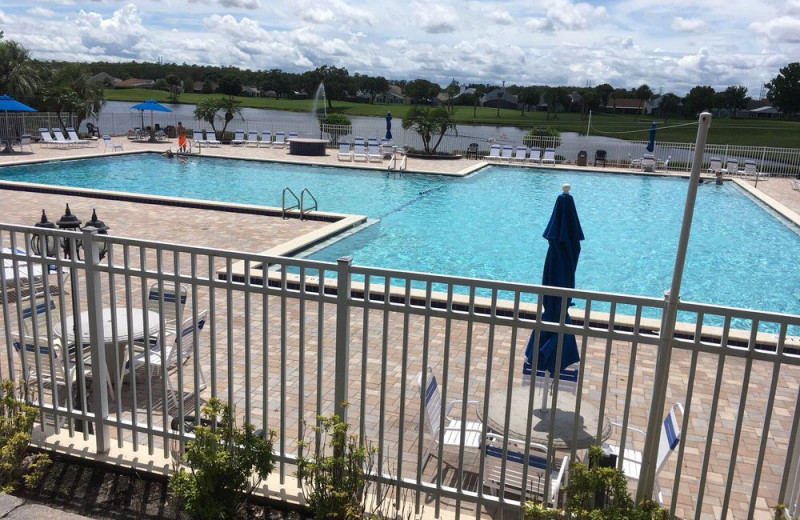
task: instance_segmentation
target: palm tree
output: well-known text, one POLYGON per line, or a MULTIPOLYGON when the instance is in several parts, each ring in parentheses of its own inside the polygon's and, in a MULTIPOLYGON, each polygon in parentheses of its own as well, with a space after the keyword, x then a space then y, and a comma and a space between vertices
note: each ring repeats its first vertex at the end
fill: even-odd
POLYGON ((219 99, 218 109, 224 111, 224 119, 225 123, 222 130, 223 136, 226 128, 230 121, 234 119, 235 115, 241 115, 240 101, 235 100, 233 96, 230 96, 219 99))
POLYGON ((23 99, 29 99, 36 95, 41 86, 41 70, 38 64, 30 58, 30 54, 28 50, 16 42, 9 40, 0 40, 0 93, 5 93, 23 99))
POLYGON ((77 128, 84 119, 90 117, 96 117, 105 103, 102 84, 91 81, 91 76, 88 68, 79 64, 68 64, 55 71, 45 94, 45 99, 59 115, 59 120, 63 128, 64 122, 61 118, 61 112, 73 113, 77 120, 75 124, 77 128))

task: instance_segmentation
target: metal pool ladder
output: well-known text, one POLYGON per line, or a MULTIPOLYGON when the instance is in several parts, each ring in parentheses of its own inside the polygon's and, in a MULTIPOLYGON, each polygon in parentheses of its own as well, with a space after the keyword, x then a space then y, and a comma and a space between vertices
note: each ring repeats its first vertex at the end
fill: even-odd
POLYGON ((300 213, 300 220, 303 220, 303 216, 313 210, 318 210, 318 204, 316 199, 307 187, 302 189, 299 199, 290 187, 284 187, 282 194, 282 219, 288 219, 287 213, 293 209, 299 209, 300 213), (306 195, 313 201, 313 205, 306 209, 304 204, 306 195), (287 193, 289 197, 289 202, 293 199, 295 203, 293 205, 287 206, 287 193))
POLYGON ((401 154, 398 165, 398 156, 399 152, 395 152, 392 156, 388 165, 388 171, 398 171, 398 172, 407 170, 407 157, 405 154, 401 154))

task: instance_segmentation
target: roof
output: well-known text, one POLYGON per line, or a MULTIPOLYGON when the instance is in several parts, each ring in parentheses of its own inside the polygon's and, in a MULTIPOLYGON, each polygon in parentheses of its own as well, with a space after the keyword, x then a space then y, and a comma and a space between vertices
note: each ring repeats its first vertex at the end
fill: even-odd
POLYGON ((623 109, 627 108, 634 109, 641 109, 644 105, 642 100, 634 98, 611 98, 607 104, 609 106, 618 108, 623 109))
POLYGON ((117 82, 115 86, 118 87, 130 87, 151 86, 155 84, 154 80, 143 79, 133 78, 129 78, 129 79, 117 82))

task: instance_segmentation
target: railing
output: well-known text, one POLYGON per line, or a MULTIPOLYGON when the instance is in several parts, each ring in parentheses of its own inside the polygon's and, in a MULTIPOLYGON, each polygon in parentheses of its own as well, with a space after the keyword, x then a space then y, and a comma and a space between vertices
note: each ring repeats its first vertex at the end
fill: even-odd
POLYGON ((56 129, 62 129, 62 120, 64 123, 65 127, 74 127, 77 120, 73 114, 67 113, 62 113, 59 120, 59 114, 50 112, 5 112, 3 119, 3 130, 7 135, 11 136, 32 135, 35 139, 39 137, 39 128, 56 129))
POLYGON ((301 192, 300 199, 300 219, 303 220, 303 215, 312 211, 318 209, 318 204, 317 200, 313 195, 308 188, 304 188, 301 192), (306 195, 312 200, 313 204, 308 207, 305 206, 305 197, 306 195))
MULTIPOLYGON (((417 378, 431 369, 438 382, 443 401, 475 399, 480 417, 490 416, 489 396, 505 401, 522 382, 522 362, 528 338, 543 330, 557 334, 559 350, 565 334, 575 334, 580 354, 575 412, 594 438, 604 439, 608 420, 642 428, 647 422, 661 321, 642 317, 663 313, 664 302, 658 299, 354 266, 346 259, 331 263, 128 239, 0 224, 0 256, 6 268, 0 278, 3 355, 0 378, 29 379, 27 398, 40 406, 42 432, 76 435, 76 426, 92 424, 95 433, 77 432, 103 453, 115 445, 133 453, 170 454, 191 436, 172 426, 173 420, 195 412, 213 396, 232 404, 241 420, 278 431, 276 446, 281 481, 293 478, 300 439, 310 437, 315 416, 337 410, 378 448, 374 479, 417 508, 438 516, 444 510, 475 516, 487 506, 519 507, 520 499, 490 495, 482 485, 486 469, 479 450, 444 450, 441 430, 429 461, 423 458, 432 439, 417 378), (88 260, 38 257, 28 252, 35 232, 82 242, 88 260), (66 356, 57 357, 56 344, 70 332, 89 345, 86 356, 72 354, 78 381, 68 372, 64 383, 52 386, 42 381, 66 356), (151 331, 161 348, 193 340, 192 350, 179 353, 177 367, 129 366, 148 344, 151 331), (576 301, 571 324, 541 321, 543 294, 576 301), (169 336, 160 318, 171 304, 180 321, 191 323, 208 311, 205 326, 190 337, 169 336), (188 292, 186 306, 149 300, 149 287, 175 284, 188 292), (25 279, 52 290, 42 292, 43 311, 26 319, 24 310, 36 307, 22 298, 25 279), (13 348, 23 327, 30 331, 32 343, 49 347, 33 361, 13 348), (69 317, 85 312, 89 318, 88 332, 70 325, 69 317), (176 391, 177 405, 170 404, 168 378, 176 391), (67 270, 74 288, 67 287, 59 273, 67 270), (102 261, 96 256, 105 242, 109 251, 102 261), (81 377, 87 367, 91 393, 81 377), (104 322, 103 313, 121 318, 104 322), (137 333, 134 316, 143 316, 137 333)), ((680 519, 708 515, 747 518, 789 498, 798 510, 798 384, 800 373, 799 341, 788 332, 800 330, 800 317, 683 302, 678 310, 696 318, 677 327, 666 401, 685 403, 679 446, 659 476, 668 508, 680 519), (743 331, 731 327, 742 319, 751 326, 743 331), (722 327, 703 326, 705 319, 715 318, 722 327), (762 324, 777 332, 759 333, 762 324)), ((577 423, 564 438, 570 458, 581 458, 577 423)), ((564 394, 555 387, 549 413, 556 414, 564 394)), ((631 448, 632 439, 615 431, 609 441, 631 448)), ((453 411, 455 420, 477 420, 466 409, 453 411)), ((534 416, 518 409, 528 433, 534 416)), ((509 413, 500 419, 501 433, 509 428, 509 413)), ((663 418, 667 409, 651 411, 663 418)))

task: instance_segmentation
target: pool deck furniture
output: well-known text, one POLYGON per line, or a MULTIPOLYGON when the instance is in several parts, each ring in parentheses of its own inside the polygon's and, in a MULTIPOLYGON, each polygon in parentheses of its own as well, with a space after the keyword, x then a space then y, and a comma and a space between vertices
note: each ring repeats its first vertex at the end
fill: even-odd
POLYGON ((236 146, 241 146, 246 144, 246 141, 244 137, 244 131, 242 130, 236 130, 235 132, 234 139, 231 140, 231 145, 236 146))
POLYGON ((541 164, 541 149, 538 147, 531 147, 527 161, 531 163, 541 164))
POLYGON ((85 139, 80 139, 76 132, 74 128, 68 127, 66 129, 68 137, 67 141, 72 143, 76 146, 86 146, 97 145, 97 141, 85 139))
POLYGON ((710 157, 710 163, 709 167, 707 171, 711 173, 716 173, 722 171, 722 160, 718 157, 710 157))
POLYGON ((641 168, 643 172, 654 172, 656 168, 656 160, 653 154, 644 154, 641 160, 641 168))
POLYGON ((369 145, 367 156, 368 162, 380 162, 384 160, 384 155, 378 146, 377 142, 371 143, 369 145))
POLYGON ((487 154, 486 159, 490 161, 497 160, 501 159, 501 145, 491 145, 489 151, 488 156, 487 154))
POLYGON ((107 135, 103 135, 104 148, 104 152, 108 151, 110 148, 112 152, 121 151, 123 150, 123 144, 118 144, 113 142, 111 136, 107 135))
POLYGON ((724 174, 733 175, 731 176, 738 175, 741 173, 738 166, 738 160, 734 159, 728 159, 726 163, 726 167, 721 170, 724 174))
POLYGON ((594 163, 595 168, 601 164, 598 163, 602 163, 602 166, 605 167, 607 160, 607 151, 602 149, 599 149, 595 151, 594 163))
POLYGON ((344 160, 349 162, 353 162, 353 153, 350 148, 350 143, 346 142, 339 142, 339 149, 337 153, 337 157, 340 161, 344 160))
POLYGON ((555 156, 555 148, 546 148, 541 159, 541 164, 550 164, 555 165, 556 161, 555 156))
POLYGON ((251 147, 257 147, 260 145, 257 131, 253 130, 249 130, 247 135, 246 146, 251 147))
POLYGON ((291 155, 314 156, 324 156, 326 153, 326 149, 328 141, 324 139, 304 138, 294 137, 289 140, 289 148, 288 153, 291 155))
POLYGON ((285 134, 285 132, 276 132, 275 134, 275 138, 272 144, 273 147, 277 147, 284 148, 286 143, 285 134))
POLYGON ((364 142, 362 141, 354 143, 353 148, 353 161, 364 160, 362 161, 368 162, 368 158, 367 153, 364 142))
POLYGON ((523 164, 526 160, 528 149, 526 146, 517 146, 514 151, 514 155, 510 162, 517 161, 523 164))

